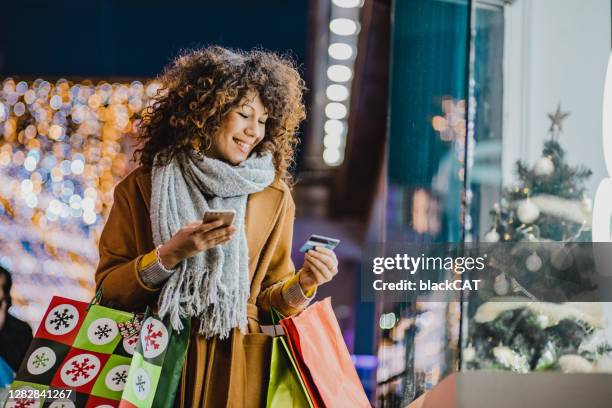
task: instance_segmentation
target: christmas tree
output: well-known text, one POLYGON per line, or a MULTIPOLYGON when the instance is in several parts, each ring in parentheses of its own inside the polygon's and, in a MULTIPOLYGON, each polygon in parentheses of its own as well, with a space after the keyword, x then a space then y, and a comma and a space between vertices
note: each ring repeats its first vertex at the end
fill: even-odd
POLYGON ((468 345, 463 352, 463 361, 468 369, 496 369, 520 372, 555 370, 567 372, 612 372, 611 346, 602 337, 606 324, 600 304, 593 303, 554 303, 537 301, 543 298, 567 299, 573 295, 594 289, 594 285, 587 273, 576 273, 576 268, 567 267, 575 261, 565 247, 573 242, 590 241, 591 201, 586 194, 585 182, 592 172, 584 166, 570 166, 565 160, 565 152, 558 141, 562 128, 562 120, 569 115, 561 112, 560 105, 554 114, 549 114, 552 123, 549 130, 551 138, 544 143, 542 155, 532 167, 521 161, 517 162, 518 181, 510 188, 504 190, 500 201, 491 212, 493 227, 484 235, 484 241, 491 243, 506 243, 493 245, 490 252, 492 269, 495 276, 493 289, 497 297, 517 296, 510 299, 493 299, 479 305, 470 321, 468 345), (548 246, 534 246, 535 242, 559 242, 548 246))
POLYGON ((589 230, 591 218, 590 213, 592 205, 590 198, 586 196, 584 183, 592 174, 591 170, 583 166, 570 166, 565 160, 565 152, 558 141, 562 128, 562 120, 570 114, 562 113, 559 105, 555 114, 549 114, 552 123, 549 132, 552 138, 545 142, 541 156, 531 168, 525 163, 519 160, 516 165, 519 179, 512 187, 504 191, 500 203, 495 205, 491 213, 494 223, 493 228, 484 236, 487 242, 532 240, 543 241, 563 241, 590 240, 589 230))

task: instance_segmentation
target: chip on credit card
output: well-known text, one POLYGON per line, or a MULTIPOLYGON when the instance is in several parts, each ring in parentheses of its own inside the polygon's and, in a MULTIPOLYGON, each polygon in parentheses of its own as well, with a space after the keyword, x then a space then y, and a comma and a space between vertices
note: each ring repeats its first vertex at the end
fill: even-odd
POLYGON ((340 243, 340 240, 332 238, 319 235, 312 234, 309 238, 303 245, 300 249, 300 252, 306 252, 311 249, 314 250, 316 246, 322 246, 332 250, 340 243))

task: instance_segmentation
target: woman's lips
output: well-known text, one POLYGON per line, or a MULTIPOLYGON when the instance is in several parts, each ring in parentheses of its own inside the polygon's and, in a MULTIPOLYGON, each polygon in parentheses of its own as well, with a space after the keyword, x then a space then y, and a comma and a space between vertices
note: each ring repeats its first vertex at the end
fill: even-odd
POLYGON ((250 150, 251 145, 249 144, 236 139, 233 139, 236 144, 240 150, 244 153, 248 154, 250 150))

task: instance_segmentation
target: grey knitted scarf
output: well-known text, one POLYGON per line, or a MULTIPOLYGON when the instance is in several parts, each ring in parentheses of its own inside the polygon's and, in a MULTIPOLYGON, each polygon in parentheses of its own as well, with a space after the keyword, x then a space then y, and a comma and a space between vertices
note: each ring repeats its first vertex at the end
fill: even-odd
POLYGON ((219 160, 199 157, 194 154, 176 155, 169 164, 162 167, 154 166, 152 176, 151 219, 153 239, 156 246, 161 245, 172 237, 183 225, 202 219, 205 211, 211 209, 234 209, 236 213, 234 224, 237 230, 232 239, 227 243, 199 253, 195 256, 184 260, 178 265, 178 269, 168 280, 162 290, 159 299, 159 314, 162 318, 168 315, 172 326, 176 330, 182 330, 181 317, 195 317, 200 319, 199 333, 209 338, 216 335, 222 338, 228 337, 232 328, 237 327, 244 332, 247 325, 247 302, 250 290, 248 264, 248 251, 245 230, 245 216, 248 195, 262 190, 273 181, 275 173, 271 154, 252 155, 240 165, 234 166, 219 160))

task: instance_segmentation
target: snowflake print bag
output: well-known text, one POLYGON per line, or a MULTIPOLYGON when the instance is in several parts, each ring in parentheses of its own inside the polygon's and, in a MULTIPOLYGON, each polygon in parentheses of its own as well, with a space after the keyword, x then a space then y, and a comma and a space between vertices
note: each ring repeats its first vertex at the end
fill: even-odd
POLYGON ((182 319, 183 329, 179 332, 175 331, 155 314, 151 314, 147 311, 140 332, 131 363, 128 376, 119 407, 124 408, 136 407, 141 408, 170 408, 174 406, 174 402, 181 376, 182 369, 187 352, 190 331, 190 319, 182 319))
POLYGON ((55 296, 44 315, 29 349, 11 386, 5 407, 48 407, 52 408, 59 407, 118 407, 128 376, 131 361, 138 342, 138 332, 134 326, 137 321, 133 314, 98 305, 55 296))
POLYGON ((95 304, 101 297, 100 291, 91 304, 57 296, 53 297, 14 381, 11 386, 5 408, 65 408, 172 407, 180 379, 181 371, 186 354, 190 329, 190 321, 186 319, 182 322, 185 328, 179 333, 173 331, 153 314, 145 313, 145 317, 95 304))

